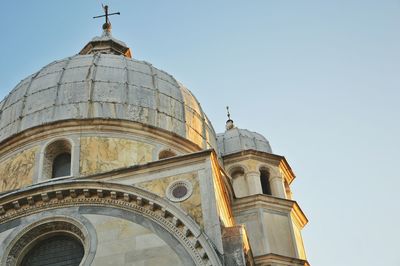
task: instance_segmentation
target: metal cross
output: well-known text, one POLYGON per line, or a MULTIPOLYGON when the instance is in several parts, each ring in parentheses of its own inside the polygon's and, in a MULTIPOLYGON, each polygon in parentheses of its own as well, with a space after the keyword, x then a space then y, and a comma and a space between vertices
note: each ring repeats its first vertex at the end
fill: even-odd
POLYGON ((227 111, 227 115, 229 120, 231 120, 231 116, 230 118, 231 114, 230 116, 229 106, 226 107, 227 111))
POLYGON ((98 18, 105 17, 106 21, 105 19, 105 24, 109 24, 109 19, 108 17, 112 15, 120 15, 120 12, 117 12, 109 14, 108 11, 108 5, 102 5, 103 9, 105 13, 105 15, 101 15, 93 17, 94 18, 98 18))

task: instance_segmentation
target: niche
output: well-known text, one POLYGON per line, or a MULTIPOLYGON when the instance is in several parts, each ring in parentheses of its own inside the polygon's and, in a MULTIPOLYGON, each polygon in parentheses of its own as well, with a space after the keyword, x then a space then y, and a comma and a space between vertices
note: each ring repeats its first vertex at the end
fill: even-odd
POLYGON ((64 140, 58 140, 51 143, 46 147, 44 154, 43 166, 42 177, 45 179, 55 178, 67 176, 71 176, 71 144, 69 141, 62 139, 64 140))

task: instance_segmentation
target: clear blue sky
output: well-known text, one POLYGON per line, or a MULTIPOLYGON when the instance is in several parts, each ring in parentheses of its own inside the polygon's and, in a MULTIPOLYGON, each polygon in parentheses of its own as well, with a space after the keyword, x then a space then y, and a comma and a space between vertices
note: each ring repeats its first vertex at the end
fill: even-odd
MULTIPOLYGON (((400 175, 397 171, 400 161, 400 0, 320 0, 200 1, 168 0, 125 1, 109 0, 111 11, 121 11, 122 15, 112 17, 113 34, 131 47, 135 58, 145 60, 170 73, 190 88, 199 100, 218 132, 224 131, 225 105, 230 105, 232 116, 237 126, 262 133, 269 139, 275 153, 285 155, 298 177, 293 184, 294 196, 310 220, 303 234, 309 261, 315 266, 368 265, 400 266, 399 192, 400 175)), ((101 20, 93 20, 92 16, 101 14, 100 1, 69 0, 65 1, 44 0, 30 1, 2 1, 0 55, 0 96, 4 97, 20 80, 52 61, 75 54, 93 37, 100 34, 101 20)))

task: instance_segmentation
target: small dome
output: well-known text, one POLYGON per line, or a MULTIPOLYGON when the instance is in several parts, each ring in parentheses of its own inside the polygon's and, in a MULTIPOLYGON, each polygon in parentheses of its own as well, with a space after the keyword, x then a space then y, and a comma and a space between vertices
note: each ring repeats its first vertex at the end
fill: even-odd
POLYGON ((184 137, 202 148, 216 147, 216 136, 212 126, 197 100, 188 89, 167 73, 156 68, 146 62, 130 58, 130 50, 121 42, 109 36, 103 36, 94 39, 86 45, 80 54, 48 64, 39 71, 21 81, 0 104, 0 142, 22 131, 38 126, 54 122, 73 119, 77 120, 101 118, 106 119, 128 120, 163 129, 184 137))
POLYGON ((254 150, 268 153, 272 153, 271 147, 268 141, 265 137, 258 133, 250 131, 246 129, 242 129, 234 127, 227 130, 223 133, 217 135, 218 148, 221 156, 223 156, 234 153, 247 150, 254 150))

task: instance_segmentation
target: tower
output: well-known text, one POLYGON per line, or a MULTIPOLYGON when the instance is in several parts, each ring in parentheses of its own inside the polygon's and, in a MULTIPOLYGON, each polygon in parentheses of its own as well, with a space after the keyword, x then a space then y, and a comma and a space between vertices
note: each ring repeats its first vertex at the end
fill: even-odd
POLYGON ((298 204, 292 200, 292 194, 290 186, 295 176, 285 157, 274 154, 267 139, 260 134, 235 127, 233 121, 229 118, 226 125, 226 131, 218 136, 218 148, 225 169, 230 179, 235 196, 232 207, 236 223, 245 225, 250 244, 256 265, 307 265, 305 251, 301 235, 301 229, 306 225, 308 221, 298 204))
POLYGON ((259 134, 235 127, 232 120, 228 120, 226 132, 217 135, 195 96, 172 76, 146 62, 133 59, 131 51, 126 44, 112 36, 107 10, 102 35, 89 41, 77 55, 52 62, 20 82, 0 103, 0 223, 0 265, 75 265, 294 265, 307 265, 300 230, 308 222, 295 201, 291 200, 290 185, 295 176, 283 156, 273 155, 268 141, 259 134))

